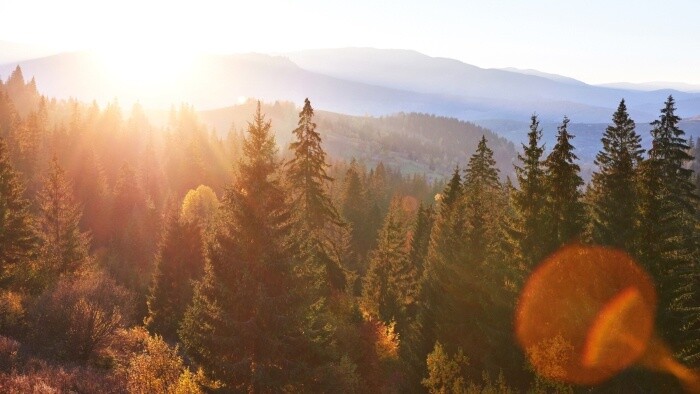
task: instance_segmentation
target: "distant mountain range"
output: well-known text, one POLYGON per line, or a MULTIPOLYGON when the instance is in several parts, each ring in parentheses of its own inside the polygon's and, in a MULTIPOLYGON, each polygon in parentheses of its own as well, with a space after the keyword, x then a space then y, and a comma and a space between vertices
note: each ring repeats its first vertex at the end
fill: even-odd
MULTIPOLYGON (((85 101, 107 102, 117 98, 124 107, 139 100, 146 107, 166 109, 183 102, 192 104, 201 111, 205 119, 224 132, 229 122, 240 121, 238 117, 224 116, 228 111, 215 111, 255 97, 271 103, 287 101, 300 103, 308 96, 317 110, 326 112, 329 127, 341 130, 348 121, 339 114, 362 117, 351 121, 353 131, 365 124, 380 133, 390 130, 389 135, 399 136, 402 125, 389 115, 400 114, 421 113, 473 122, 517 143, 525 140, 530 116, 535 113, 539 116, 548 148, 552 148, 557 125, 566 114, 572 121, 569 127, 577 137, 574 141, 586 178, 593 169, 593 159, 600 146, 600 138, 620 100, 624 98, 647 147, 649 142, 648 123, 658 117, 660 108, 669 94, 675 97, 684 130, 691 136, 700 137, 700 95, 698 87, 693 85, 655 83, 645 84, 614 84, 610 86, 594 86, 572 78, 533 70, 508 69, 484 69, 452 59, 430 57, 414 51, 360 48, 314 50, 276 55, 258 54, 210 55, 197 57, 192 64, 185 79, 162 82, 157 86, 147 84, 148 79, 162 76, 147 74, 153 67, 144 67, 137 84, 129 84, 115 78, 100 56, 91 52, 74 52, 16 61, 0 65, 0 78, 6 79, 19 63, 26 79, 35 77, 39 90, 49 97, 65 98, 72 97, 85 101), (672 86, 677 89, 656 89, 663 86, 672 86)), ((443 119, 428 122, 402 115, 397 119, 420 122, 426 130, 415 130, 407 134, 429 145, 425 152, 432 151, 443 145, 430 142, 429 133, 437 141, 449 134, 452 139, 471 126, 450 123, 443 119)), ((452 165, 457 157, 445 156, 431 165, 428 156, 405 150, 391 154, 397 164, 405 168, 411 161, 424 171, 441 173, 452 165)), ((362 154, 357 146, 366 146, 348 131, 330 146, 342 156, 362 154)), ((506 158, 514 148, 503 148, 502 170, 511 167, 514 157, 506 158)), ((459 149, 468 148, 479 131, 471 128, 465 145, 459 149)), ((374 151, 366 160, 381 160, 381 155, 374 151)), ((136 63, 136 67, 144 59, 122 59, 136 63)), ((372 137, 372 141, 383 143, 387 141, 372 137)))
POLYGON ((147 105, 165 107, 184 101, 204 110, 235 104, 241 97, 257 97, 268 101, 288 100, 300 103, 307 96, 321 109, 353 115, 386 115, 402 111, 428 113, 477 122, 489 120, 526 120, 535 112, 545 121, 559 121, 566 114, 575 123, 607 123, 620 100, 625 97, 632 117, 639 122, 647 122, 656 118, 664 100, 671 94, 676 98, 679 115, 683 117, 700 116, 700 94, 670 89, 648 91, 630 88, 593 86, 567 77, 530 70, 506 69, 484 69, 452 59, 430 57, 414 51, 359 48, 302 51, 275 56, 262 54, 208 55, 197 58, 190 70, 191 78, 164 83, 161 90, 140 90, 109 77, 110 73, 93 52, 65 53, 0 65, 0 77, 6 78, 18 63, 27 78, 35 76, 40 90, 48 95, 61 98, 74 97, 84 100, 108 101, 118 96, 122 103, 138 100, 147 105))

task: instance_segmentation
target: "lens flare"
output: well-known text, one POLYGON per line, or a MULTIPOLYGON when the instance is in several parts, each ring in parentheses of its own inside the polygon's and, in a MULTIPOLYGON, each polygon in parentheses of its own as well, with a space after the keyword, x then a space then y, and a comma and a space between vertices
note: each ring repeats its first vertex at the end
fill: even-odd
POLYGON ((516 334, 520 343, 534 367, 545 377, 581 385, 594 385, 606 380, 635 362, 642 356, 653 333, 653 324, 656 306, 656 294, 649 276, 624 252, 597 246, 570 245, 561 249, 548 258, 530 277, 521 295, 516 316, 516 334), (571 350, 564 356, 560 355, 556 360, 544 355, 558 353, 543 348, 556 343, 571 350))

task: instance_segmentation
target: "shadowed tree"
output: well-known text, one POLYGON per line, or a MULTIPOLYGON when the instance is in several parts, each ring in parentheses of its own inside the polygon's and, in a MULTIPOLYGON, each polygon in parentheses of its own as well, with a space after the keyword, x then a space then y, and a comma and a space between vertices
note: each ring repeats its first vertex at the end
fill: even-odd
POLYGON ((583 229, 585 214, 585 209, 583 205, 581 188, 584 183, 580 175, 580 167, 575 161, 579 159, 573 152, 575 148, 569 141, 575 137, 567 131, 569 120, 565 116, 562 123, 557 130, 557 141, 545 162, 546 170, 545 179, 546 183, 547 205, 548 216, 550 220, 549 232, 543 235, 551 240, 547 253, 552 252, 563 244, 571 242, 581 235, 583 229))
POLYGON ((264 119, 259 102, 253 122, 249 123, 248 134, 243 147, 243 156, 239 162, 235 181, 227 190, 222 201, 222 223, 208 248, 208 260, 203 278, 196 287, 193 300, 185 314, 179 333, 188 355, 211 376, 222 381, 230 391, 266 392, 290 385, 302 367, 297 347, 303 339, 299 332, 299 323, 294 305, 298 292, 286 246, 289 215, 284 193, 279 184, 278 175, 279 166, 276 156, 277 150, 269 121, 264 119))
POLYGON ((35 250, 36 244, 36 238, 31 217, 28 210, 29 202, 23 198, 23 188, 18 175, 11 166, 9 159, 7 146, 2 138, 0 138, 0 287, 6 287, 11 280, 15 286, 20 286, 27 281, 30 271, 29 262, 35 250))
POLYGON ((633 247, 636 210, 638 199, 636 173, 637 167, 642 159, 641 137, 635 133, 635 122, 629 117, 624 99, 622 100, 612 118, 613 124, 607 127, 602 139, 603 149, 596 156, 595 163, 599 169, 593 173, 590 189, 590 215, 591 219, 590 237, 593 242, 629 250, 633 247))
POLYGON ((75 201, 70 183, 67 179, 65 172, 59 164, 58 159, 54 156, 50 164, 48 171, 43 180, 43 185, 37 197, 40 212, 37 223, 37 227, 40 244, 40 254, 46 283, 53 281, 64 275, 72 275, 82 268, 87 261, 90 240, 88 234, 81 232, 79 225, 83 212, 75 201))

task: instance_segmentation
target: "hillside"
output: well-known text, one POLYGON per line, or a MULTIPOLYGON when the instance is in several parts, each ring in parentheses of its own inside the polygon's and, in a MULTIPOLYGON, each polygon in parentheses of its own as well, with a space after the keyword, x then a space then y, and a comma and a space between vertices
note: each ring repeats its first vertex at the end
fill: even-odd
MULTIPOLYGON (((374 166, 381 161, 390 166, 401 169, 405 173, 424 173, 432 178, 442 178, 451 172, 458 163, 462 168, 473 153, 481 136, 485 134, 503 177, 511 175, 516 154, 514 144, 489 130, 469 122, 460 121, 456 119, 416 113, 401 113, 381 117, 345 115, 327 111, 316 111, 316 123, 324 141, 324 147, 332 158, 348 160, 354 158, 374 166)), ((255 105, 252 100, 244 104, 215 110, 199 112, 202 121, 220 132, 233 129, 240 131, 246 126, 255 105)), ((298 118, 298 110, 293 103, 284 101, 262 107, 272 120, 274 130, 281 146, 287 146, 298 118)))
POLYGON ((0 76, 7 77, 19 63, 28 79, 36 76, 41 91, 53 97, 63 98, 74 97, 84 101, 108 102, 117 97, 124 103, 140 102, 149 107, 168 108, 172 103, 188 102, 202 109, 217 109, 253 96, 268 101, 283 100, 297 102, 309 96, 319 109, 353 115, 385 116, 400 112, 428 113, 470 121, 527 121, 532 113, 537 113, 543 121, 558 122, 565 114, 577 123, 606 123, 622 97, 626 98, 632 118, 645 123, 656 118, 660 104, 671 94, 676 98, 679 116, 688 117, 700 114, 700 94, 667 89, 651 91, 593 86, 561 76, 530 70, 504 69, 484 69, 452 59, 430 57, 414 51, 350 48, 307 51, 276 56, 264 54, 203 55, 186 63, 176 84, 165 65, 160 69, 149 66, 140 67, 139 59, 122 59, 118 67, 106 67, 104 59, 92 52, 66 53, 1 65, 0 76))

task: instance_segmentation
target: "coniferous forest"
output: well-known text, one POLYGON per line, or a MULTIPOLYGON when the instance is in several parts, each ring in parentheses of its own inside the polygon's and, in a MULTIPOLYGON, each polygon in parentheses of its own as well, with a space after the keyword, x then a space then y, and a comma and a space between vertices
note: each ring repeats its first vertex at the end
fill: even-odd
MULTIPOLYGON (((138 103, 126 111, 115 101, 107 105, 42 97, 33 78, 27 83, 19 67, 0 86, 0 392, 158 393, 249 392, 413 393, 679 392, 683 386, 672 374, 631 366, 598 385, 576 385, 559 377, 573 346, 564 338, 527 350, 516 340, 514 322, 521 292, 541 262, 565 245, 598 245, 626 252, 649 274, 658 296, 654 310, 656 334, 678 361, 690 368, 700 368, 700 179, 700 146, 681 130, 673 96, 659 105, 658 119, 651 124, 651 149, 645 149, 623 99, 605 129, 591 182, 583 181, 568 118, 562 115, 555 146, 545 148, 537 116, 532 116, 526 142, 520 147, 512 178, 500 172, 486 136, 441 182, 384 165, 329 158, 309 98, 300 106, 297 127, 287 130, 291 143, 282 147, 275 141, 275 128, 260 102, 245 127, 222 137, 205 126, 192 106, 173 107, 164 126, 155 126, 138 103), (532 366, 546 358, 549 374, 532 366)), ((571 274, 569 286, 586 285, 592 278, 571 274)))

